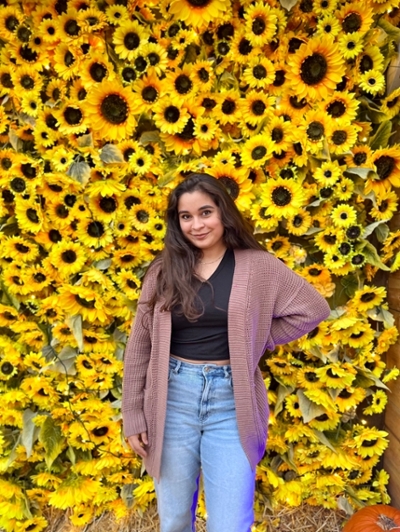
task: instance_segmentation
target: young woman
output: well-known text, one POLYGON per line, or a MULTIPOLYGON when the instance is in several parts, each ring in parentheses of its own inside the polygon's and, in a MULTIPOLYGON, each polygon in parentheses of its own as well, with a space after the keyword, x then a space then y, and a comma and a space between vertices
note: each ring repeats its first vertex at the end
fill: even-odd
POLYGON ((200 471, 202 475, 206 502, 208 532, 249 532, 253 521, 253 504, 256 465, 265 451, 269 411, 265 386, 258 363, 265 351, 298 338, 315 328, 330 312, 328 304, 311 285, 262 248, 222 184, 208 174, 193 174, 172 191, 169 198, 165 247, 149 268, 144 280, 133 329, 126 347, 122 405, 124 432, 133 450, 144 459, 147 472, 154 477, 162 532, 193 532, 200 471))

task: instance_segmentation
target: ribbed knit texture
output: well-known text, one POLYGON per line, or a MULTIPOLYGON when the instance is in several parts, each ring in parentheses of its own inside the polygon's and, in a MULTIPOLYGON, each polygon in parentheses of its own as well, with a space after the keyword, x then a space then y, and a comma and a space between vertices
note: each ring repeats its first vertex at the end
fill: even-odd
MULTIPOLYGON (((228 311, 228 335, 237 418, 241 442, 253 469, 265 452, 269 411, 265 386, 258 364, 266 349, 273 350, 276 345, 288 343, 308 333, 329 316, 330 310, 326 301, 310 284, 283 264, 280 260, 267 252, 254 250, 235 250, 235 269, 228 311)), ((146 303, 155 289, 157 271, 153 268, 145 277, 134 324, 125 351, 122 404, 123 424, 125 437, 147 431, 149 442, 145 464, 148 473, 158 479, 159 475, 167 404, 169 354, 171 329, 171 312, 160 312, 161 301, 157 303, 153 313, 146 312, 146 303)))

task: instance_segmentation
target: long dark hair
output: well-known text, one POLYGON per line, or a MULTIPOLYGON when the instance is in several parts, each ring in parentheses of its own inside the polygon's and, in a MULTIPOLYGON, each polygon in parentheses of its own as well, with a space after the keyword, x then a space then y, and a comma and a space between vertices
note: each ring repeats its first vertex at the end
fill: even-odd
POLYGON ((198 318, 202 313, 196 308, 195 303, 197 292, 194 274, 197 261, 202 257, 202 251, 185 238, 181 230, 178 212, 179 199, 183 194, 200 191, 210 196, 219 209, 222 223, 225 229, 223 237, 224 243, 228 249, 264 249, 254 236, 251 224, 245 220, 223 184, 215 178, 205 173, 193 173, 181 183, 170 193, 166 215, 167 228, 165 239, 165 247, 159 256, 153 262, 152 266, 160 265, 156 292, 149 304, 152 309, 156 302, 162 299, 163 303, 161 310, 170 310, 178 304, 186 318, 192 321, 198 318))

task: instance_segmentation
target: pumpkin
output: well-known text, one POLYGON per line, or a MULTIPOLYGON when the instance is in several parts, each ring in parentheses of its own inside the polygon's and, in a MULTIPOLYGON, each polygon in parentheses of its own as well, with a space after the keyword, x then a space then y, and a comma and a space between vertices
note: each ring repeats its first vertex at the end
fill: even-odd
POLYGON ((365 507, 355 513, 345 525, 342 532, 365 532, 400 531, 400 510, 387 505, 373 505, 371 506, 365 507))

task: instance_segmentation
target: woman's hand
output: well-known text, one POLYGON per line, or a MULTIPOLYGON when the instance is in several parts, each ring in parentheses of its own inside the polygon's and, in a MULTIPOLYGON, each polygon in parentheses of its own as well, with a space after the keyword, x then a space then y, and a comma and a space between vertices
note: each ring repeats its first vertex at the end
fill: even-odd
POLYGON ((147 457, 147 453, 144 447, 149 444, 148 443, 147 432, 142 432, 142 433, 128 437, 128 442, 134 452, 143 458, 147 457))

